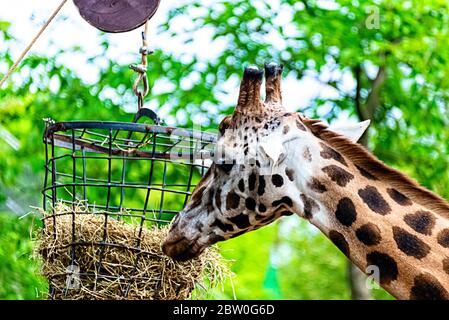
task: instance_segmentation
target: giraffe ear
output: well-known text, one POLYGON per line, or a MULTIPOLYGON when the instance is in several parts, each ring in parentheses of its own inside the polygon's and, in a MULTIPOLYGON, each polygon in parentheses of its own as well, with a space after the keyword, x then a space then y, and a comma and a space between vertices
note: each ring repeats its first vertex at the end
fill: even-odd
POLYGON ((367 121, 360 122, 356 124, 353 124, 345 126, 334 126, 336 127, 330 126, 329 128, 330 130, 340 134, 348 138, 353 142, 356 143, 362 136, 369 126, 370 124, 370 120, 365 120, 367 121))
POLYGON ((269 157, 271 162, 273 166, 277 163, 280 158, 284 148, 282 142, 283 141, 275 141, 271 140, 270 142, 266 141, 267 142, 261 142, 259 145, 262 151, 269 157))

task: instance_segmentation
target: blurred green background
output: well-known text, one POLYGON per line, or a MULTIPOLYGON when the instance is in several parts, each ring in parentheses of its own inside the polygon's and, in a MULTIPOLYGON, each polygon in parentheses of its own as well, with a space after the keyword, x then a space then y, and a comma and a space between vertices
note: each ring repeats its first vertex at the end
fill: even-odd
MULTIPOLYGON (((167 122, 182 127, 200 124, 204 130, 214 129, 223 116, 232 112, 240 76, 245 65, 276 61, 285 64, 285 99, 289 109, 303 112, 310 117, 321 117, 329 122, 373 119, 370 130, 364 141, 380 159, 408 174, 430 189, 449 200, 449 129, 449 66, 449 4, 444 0, 397 1, 295 0, 263 1, 198 1, 170 1, 158 26, 153 26, 158 36, 177 43, 181 50, 163 50, 164 44, 156 40, 151 42, 155 52, 150 58, 151 107, 159 111, 167 122), (193 47, 200 51, 217 50, 213 58, 185 49, 193 47), (317 94, 305 97, 311 90, 317 94)), ((0 299, 34 299, 46 290, 46 283, 39 275, 39 263, 32 258, 31 230, 39 226, 39 218, 33 214, 19 218, 31 210, 29 206, 40 206, 44 159, 42 136, 45 118, 50 117, 59 120, 131 120, 135 101, 131 89, 133 74, 127 64, 107 59, 114 37, 89 29, 97 38, 98 52, 78 62, 94 75, 94 81, 87 81, 66 61, 86 56, 84 48, 78 44, 62 48, 60 43, 51 42, 47 51, 29 55, 14 76, 0 91, 0 299)), ((295 217, 289 217, 260 230, 220 244, 223 256, 233 261, 234 279, 210 294, 210 298, 237 299, 351 299, 351 290, 345 257, 316 229, 295 217)), ((4 74, 28 39, 16 39, 10 21, 0 20, 0 78, 4 74)), ((135 48, 129 46, 130 61, 138 61, 138 34, 135 48)), ((392 299, 381 289, 374 289, 371 294, 378 299, 392 299)), ((55 22, 61 30, 69 17, 66 13, 55 22)))

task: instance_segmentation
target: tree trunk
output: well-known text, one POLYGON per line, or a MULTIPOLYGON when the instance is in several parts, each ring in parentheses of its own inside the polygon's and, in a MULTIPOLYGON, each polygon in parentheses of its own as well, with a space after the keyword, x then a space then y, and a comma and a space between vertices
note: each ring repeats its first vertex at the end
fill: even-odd
POLYGON ((366 285, 366 281, 367 279, 365 274, 356 266, 350 261, 348 261, 348 272, 349 280, 351 291, 351 300, 373 300, 371 293, 369 289, 366 285))

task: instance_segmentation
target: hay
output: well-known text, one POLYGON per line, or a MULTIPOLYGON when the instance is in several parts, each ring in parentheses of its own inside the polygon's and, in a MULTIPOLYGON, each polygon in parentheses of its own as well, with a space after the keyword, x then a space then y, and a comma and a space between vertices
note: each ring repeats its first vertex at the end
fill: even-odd
POLYGON ((105 214, 90 214, 82 204, 77 205, 75 209, 59 203, 51 213, 44 213, 45 226, 38 237, 37 250, 41 257, 43 264, 42 273, 47 278, 52 289, 51 299, 154 299, 158 300, 187 299, 191 296, 192 290, 196 287, 206 291, 222 282, 224 278, 230 275, 229 270, 216 248, 210 248, 197 258, 186 262, 176 262, 163 254, 160 247, 167 234, 168 227, 142 228, 140 250, 137 246, 140 226, 116 220, 109 216, 106 224, 107 233, 106 240, 107 246, 99 245, 103 240, 105 228, 105 214), (72 212, 74 212, 75 239, 72 239, 72 212), (71 267, 72 255, 75 257, 76 265, 71 267), (75 277, 70 275, 76 270, 75 277))

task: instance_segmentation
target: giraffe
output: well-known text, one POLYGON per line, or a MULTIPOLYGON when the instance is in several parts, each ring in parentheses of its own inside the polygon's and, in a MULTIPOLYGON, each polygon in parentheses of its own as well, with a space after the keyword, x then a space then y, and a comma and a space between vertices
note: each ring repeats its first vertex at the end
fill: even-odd
POLYGON ((209 245, 235 237, 268 224, 282 216, 296 214, 312 223, 320 230, 357 266, 367 274, 376 267, 380 285, 398 299, 449 299, 449 203, 398 171, 387 166, 356 142, 366 130, 368 123, 337 129, 329 127, 319 120, 309 119, 298 113, 289 113, 282 107, 281 84, 282 66, 270 62, 263 71, 255 67, 247 67, 244 72, 237 104, 233 115, 225 117, 219 127, 219 135, 213 164, 197 186, 184 210, 175 217, 168 235, 162 246, 164 253, 177 260, 188 260, 198 255, 209 245), (259 95, 265 70, 266 101, 262 102, 259 95))

